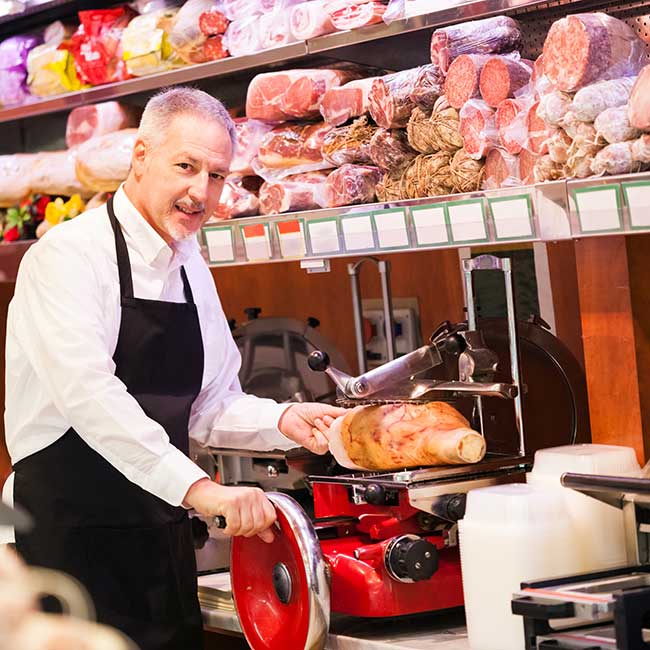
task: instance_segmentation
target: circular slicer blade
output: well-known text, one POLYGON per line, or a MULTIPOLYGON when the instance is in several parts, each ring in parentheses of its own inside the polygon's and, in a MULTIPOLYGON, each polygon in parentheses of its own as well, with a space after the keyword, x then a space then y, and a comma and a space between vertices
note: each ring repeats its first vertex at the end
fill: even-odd
POLYGON ((258 537, 233 537, 231 554, 231 575, 233 596, 242 630, 252 650, 320 650, 324 649, 329 626, 330 606, 330 591, 327 567, 312 523, 298 503, 286 494, 270 492, 266 494, 276 507, 277 521, 273 529, 275 538, 272 543, 265 543, 258 537))

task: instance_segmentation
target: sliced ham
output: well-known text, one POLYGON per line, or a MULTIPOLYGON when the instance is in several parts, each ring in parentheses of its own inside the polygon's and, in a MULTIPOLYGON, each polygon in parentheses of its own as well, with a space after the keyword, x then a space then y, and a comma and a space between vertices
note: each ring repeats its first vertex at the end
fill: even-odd
POLYGON ((368 112, 370 90, 376 77, 354 80, 340 86, 330 88, 324 94, 320 106, 320 112, 326 122, 334 126, 339 126, 352 118, 361 116, 368 112))
POLYGON ((629 98, 628 109, 628 117, 631 125, 643 131, 650 131, 650 64, 642 69, 634 85, 629 98))
POLYGON ((457 109, 461 109, 468 100, 479 96, 480 75, 484 65, 489 61, 490 55, 466 54, 456 58, 450 66, 445 81, 445 95, 450 105, 457 109))
POLYGON ((505 99, 514 97, 517 92, 529 83, 532 70, 529 63, 504 56, 496 56, 489 59, 482 68, 479 83, 481 96, 488 105, 496 107, 505 99))
POLYGON ((370 114, 378 126, 385 128, 402 128, 406 126, 415 105, 410 96, 416 87, 419 72, 419 68, 414 68, 381 77, 374 80, 371 89, 369 97, 369 108, 370 114))
POLYGON ((383 175, 378 167, 346 164, 331 173, 327 178, 326 189, 326 199, 327 207, 338 207, 357 204, 370 203, 375 200, 375 189, 377 184, 381 179, 383 175))
POLYGON ((302 2, 292 7, 290 15, 290 27, 293 37, 297 40, 306 40, 330 33, 336 30, 325 7, 325 0, 313 0, 306 2, 302 2))
POLYGON ((260 203, 260 213, 264 215, 323 208, 326 204, 325 190, 328 173, 321 171, 293 175, 272 183, 265 182, 261 187, 259 195, 260 203))
POLYGON ((465 150, 470 157, 477 159, 484 157, 489 150, 497 145, 498 137, 494 110, 481 100, 474 99, 467 102, 460 111, 460 133, 463 140, 465 150))
POLYGON ((365 1, 367 2, 350 0, 345 2, 327 2, 327 6, 331 21, 335 28, 340 31, 356 29, 381 22, 386 9, 385 4, 381 2, 365 1))
POLYGON ((66 128, 66 144, 69 148, 77 146, 91 138, 124 129, 138 126, 141 110, 136 107, 126 105, 116 101, 110 101, 102 103, 82 106, 73 109, 68 116, 66 128))

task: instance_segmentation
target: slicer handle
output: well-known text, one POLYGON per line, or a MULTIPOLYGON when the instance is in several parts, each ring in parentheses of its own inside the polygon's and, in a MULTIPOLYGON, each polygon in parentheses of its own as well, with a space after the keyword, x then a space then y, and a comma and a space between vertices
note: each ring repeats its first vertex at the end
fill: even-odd
POLYGON ((227 526, 226 518, 222 515, 219 515, 214 518, 214 522, 217 528, 221 529, 225 529, 227 526))
POLYGON ((325 372, 330 365, 330 360, 329 356, 325 351, 315 350, 309 354, 308 359, 308 364, 311 370, 319 372, 325 372))

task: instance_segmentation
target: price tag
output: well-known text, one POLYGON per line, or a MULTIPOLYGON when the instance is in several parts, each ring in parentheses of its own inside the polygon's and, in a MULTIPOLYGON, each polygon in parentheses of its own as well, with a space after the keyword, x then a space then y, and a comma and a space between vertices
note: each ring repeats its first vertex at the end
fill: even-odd
POLYGON ((208 227, 204 228, 204 234, 205 240, 208 250, 208 258, 211 263, 226 263, 235 261, 234 242, 233 227, 227 226, 225 227, 208 227))
POLYGON ((447 207, 450 227, 453 241, 458 242, 470 243, 487 241, 488 238, 482 199, 471 199, 469 200, 452 202, 447 203, 447 207))
POLYGON ((242 237, 244 241, 247 260, 252 261, 269 260, 272 256, 268 224, 257 224, 241 226, 242 237))
POLYGON ((312 255, 328 253, 339 253, 340 249, 338 223, 336 218, 327 218, 325 219, 315 220, 307 222, 311 252, 312 255))
POLYGON ((621 230, 622 226, 618 186, 613 184, 596 187, 580 188, 574 190, 574 197, 581 230, 584 233, 608 232, 621 230))
POLYGON ((356 216, 342 217, 341 221, 346 250, 349 251, 356 251, 373 250, 375 247, 372 225, 371 215, 356 215, 356 216))
POLYGON ((304 257, 306 253, 306 249, 304 231, 304 225, 302 220, 290 220, 276 223, 277 232, 280 245, 281 254, 283 258, 289 258, 304 257))
POLYGON ((415 230, 417 246, 428 246, 449 243, 449 236, 447 228, 445 207, 442 204, 437 206, 418 206, 410 208, 415 230))
POLYGON ((496 235, 497 239, 525 239, 534 237, 534 229, 532 219, 532 213, 530 199, 530 195, 519 195, 515 196, 492 198, 488 199, 495 227, 496 235))
POLYGON ((646 181, 633 182, 623 183, 623 188, 630 217, 630 226, 634 229, 647 229, 650 225, 650 182, 646 181))
POLYGON ((409 247, 408 233, 406 219, 406 213, 402 207, 397 209, 391 209, 374 212, 372 216, 374 221, 378 239, 379 248, 384 249, 401 249, 409 247))

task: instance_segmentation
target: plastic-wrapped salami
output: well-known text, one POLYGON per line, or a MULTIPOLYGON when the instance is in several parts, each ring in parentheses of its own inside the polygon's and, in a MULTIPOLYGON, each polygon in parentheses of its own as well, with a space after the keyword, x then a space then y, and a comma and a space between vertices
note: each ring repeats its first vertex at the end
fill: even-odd
POLYGON ((644 134, 631 143, 633 160, 643 163, 650 163, 650 134, 644 134))
POLYGON ((256 216, 259 212, 259 202, 258 193, 261 180, 254 177, 243 177, 237 174, 229 174, 225 180, 221 196, 214 215, 216 219, 227 219, 250 216, 256 216))
POLYGON ((36 159, 36 154, 13 154, 11 155, 0 155, 0 207, 10 207, 17 204, 29 195, 31 190, 30 183, 30 171, 36 159))
POLYGON ((253 158, 257 155, 260 144, 265 135, 269 133, 274 127, 270 124, 257 120, 243 118, 239 118, 234 121, 236 137, 236 142, 230 166, 230 173, 241 176, 246 176, 253 175, 252 162, 253 158))
POLYGON ((647 65, 641 70, 630 94, 628 106, 628 115, 631 125, 643 131, 650 131, 650 65, 647 65))
POLYGON ((458 109, 462 109, 466 102, 479 96, 479 87, 481 71, 484 66, 490 58, 490 55, 472 54, 465 54, 456 58, 450 66, 445 81, 445 95, 451 106, 458 109))
POLYGON ((481 187, 483 182, 484 168, 484 163, 469 156, 464 149, 460 149, 454 155, 450 163, 450 173, 454 191, 460 193, 464 193, 478 191, 481 187))
POLYGON ((562 164, 567 163, 570 153, 570 148, 573 142, 563 129, 557 129, 551 133, 551 134, 547 141, 548 154, 555 163, 562 164))
POLYGON ((480 75, 479 87, 482 98, 489 106, 496 107, 505 99, 515 97, 518 91, 529 84, 532 70, 528 62, 523 60, 519 60, 506 56, 493 56, 483 65, 480 75))
POLYGON ((533 63, 531 78, 532 91, 536 97, 541 97, 555 90, 552 83, 545 74, 544 71, 543 55, 539 55, 533 63))
POLYGON ((339 126, 352 118, 361 116, 368 112, 369 106, 369 96, 372 85, 377 76, 365 79, 353 80, 343 85, 330 88, 324 93, 320 106, 320 112, 326 122, 334 126, 339 126))
POLYGON ((22 104, 32 99, 27 86, 27 61, 29 52, 39 45, 40 40, 37 36, 23 35, 6 38, 0 45, 0 105, 8 106, 22 104))
POLYGON ((634 139, 641 135, 641 131, 630 124, 628 117, 628 106, 618 106, 620 107, 609 108, 602 112, 595 120, 594 125, 598 135, 605 139, 610 144, 621 142, 634 139))
POLYGON ((338 207, 357 204, 370 203, 375 200, 375 187, 382 177, 382 173, 377 167, 346 164, 330 173, 326 182, 326 199, 327 207, 338 207))
POLYGON ((402 128, 406 126, 415 104, 411 99, 411 93, 414 91, 419 73, 419 68, 406 70, 375 79, 371 87, 369 98, 369 108, 370 114, 378 126, 385 128, 402 128))
POLYGON ((66 127, 66 146, 71 147, 77 146, 91 138, 128 128, 138 127, 141 112, 140 108, 123 104, 116 101, 110 101, 97 104, 82 106, 73 109, 68 116, 66 127))
POLYGON ((634 159, 632 147, 632 142, 627 141, 608 145, 596 154, 591 164, 591 170, 593 174, 598 175, 607 174, 614 175, 632 173, 640 171, 645 167, 642 163, 634 159))
POLYGON ((537 112, 538 116, 550 126, 559 127, 563 119, 571 107, 572 99, 569 94, 558 91, 552 91, 540 97, 537 112))
POLYGON ((270 13, 261 15, 258 20, 258 27, 260 31, 260 42, 263 49, 269 49, 285 45, 295 41, 290 28, 290 14, 286 11, 281 10, 270 13))
POLYGON ((507 187, 514 187, 522 185, 519 170, 519 161, 517 157, 510 154, 503 149, 495 148, 488 153, 485 162, 483 189, 495 189, 507 187))
POLYGON ((224 42, 225 36, 220 34, 206 37, 203 47, 202 56, 205 61, 212 61, 227 58, 230 54, 226 47, 224 42))
POLYGON ((515 155, 519 153, 528 141, 527 112, 530 106, 530 102, 529 98, 523 98, 519 99, 505 99, 498 105, 495 116, 498 132, 500 145, 509 153, 515 155))
POLYGON ((604 141, 600 140, 593 125, 585 122, 579 122, 575 130, 572 144, 569 150, 569 157, 564 167, 565 173, 567 178, 586 178, 592 175, 591 166, 593 160, 595 156, 604 146, 604 141))
POLYGON ((290 15, 290 27, 293 37, 297 40, 306 40, 334 32, 336 29, 332 23, 329 14, 325 8, 325 0, 311 0, 306 2, 302 2, 292 7, 290 15))
POLYGON ((248 16, 261 14, 263 11, 260 0, 221 0, 221 7, 223 12, 229 20, 233 21, 241 19, 248 16))
POLYGON ((351 80, 356 75, 352 71, 340 69, 304 69, 265 73, 256 76, 248 86, 246 109, 246 117, 270 121, 280 121, 296 119, 311 119, 319 117, 319 111, 321 100, 327 89, 341 85, 351 80))
POLYGON ((429 63, 429 65, 420 66, 414 87, 410 94, 411 101, 419 107, 425 110, 431 110, 440 96, 444 93, 444 78, 438 66, 429 63))
POLYGON ((519 24, 513 19, 507 16, 497 16, 490 18, 463 23, 435 30, 432 35, 431 46, 431 61, 439 66, 443 72, 447 71, 451 63, 459 56, 465 54, 498 54, 512 52, 520 48, 522 40, 519 24))
POLYGON ((77 155, 77 149, 71 149, 62 151, 38 153, 29 172, 30 176, 30 185, 32 193, 52 195, 71 196, 78 193, 84 198, 90 198, 95 192, 84 187, 76 176, 75 167, 77 155))
POLYGON ((405 130, 399 129, 385 129, 379 128, 370 141, 370 153, 373 163, 381 169, 393 173, 397 173, 409 164, 419 154, 410 147, 405 130))
POLYGON ((223 12, 219 10, 220 4, 214 4, 214 5, 200 14, 198 23, 200 31, 206 36, 212 36, 225 34, 229 25, 230 21, 223 12))
POLYGON ((564 173, 563 166, 553 161, 548 154, 539 157, 536 161, 534 169, 534 178, 535 182, 555 181, 564 178, 564 173))
POLYGON ((496 125, 494 110, 483 101, 474 99, 467 102, 460 111, 460 132, 466 152, 474 159, 479 159, 485 156, 488 151, 496 146, 498 141, 498 133, 496 125))
POLYGON ((373 136, 377 131, 377 127, 369 124, 366 117, 362 116, 349 125, 333 129, 324 137, 322 148, 323 158, 333 166, 338 167, 344 164, 373 164, 370 152, 370 143, 373 136))
POLYGON ((548 151, 547 141, 550 135, 550 129, 544 120, 539 116, 537 110, 540 102, 535 102, 528 110, 526 120, 529 137, 527 147, 531 152, 540 155, 546 154, 548 151))
POLYGON ((636 75, 645 63, 645 54, 644 43, 626 23, 604 13, 584 13, 564 17, 552 24, 545 41, 543 51, 545 73, 558 90, 566 92, 574 92, 585 86, 603 80, 614 79, 636 75))
POLYGON ((329 173, 320 171, 292 175, 273 183, 265 183, 261 186, 259 195, 260 205, 260 213, 264 215, 298 211, 318 209, 326 206, 326 181, 329 173))
POLYGON ((241 19, 233 20, 230 24, 224 36, 224 46, 230 52, 232 56, 244 56, 254 54, 262 50, 261 34, 258 26, 259 14, 253 14, 241 19))
POLYGON ((592 84, 581 89, 574 96, 571 108, 577 119, 586 122, 593 122, 598 115, 608 108, 626 105, 629 99, 635 79, 627 77, 618 79, 612 79, 592 84))
POLYGON ((572 110, 568 110, 559 122, 558 126, 564 129, 571 138, 575 138, 581 125, 585 124, 584 122, 580 121, 572 110))
POLYGON ((364 0, 327 0, 325 5, 330 17, 332 23, 336 29, 342 31, 355 29, 381 22, 387 6, 383 2, 379 2, 364 0))
POLYGON ((535 167, 539 157, 526 149, 522 149, 519 155, 519 169, 522 185, 529 185, 536 182, 534 173, 535 167))

